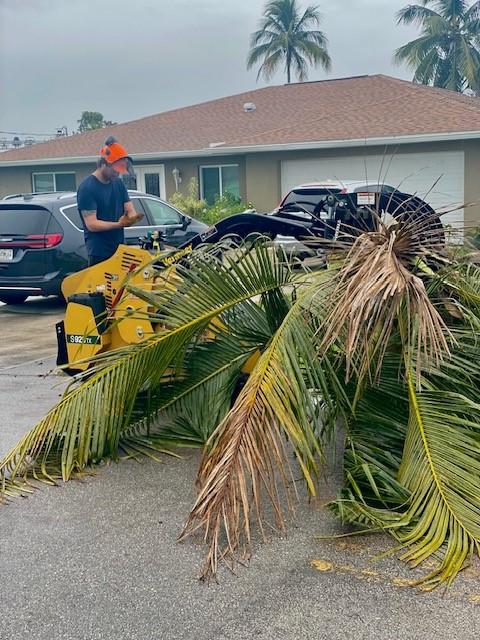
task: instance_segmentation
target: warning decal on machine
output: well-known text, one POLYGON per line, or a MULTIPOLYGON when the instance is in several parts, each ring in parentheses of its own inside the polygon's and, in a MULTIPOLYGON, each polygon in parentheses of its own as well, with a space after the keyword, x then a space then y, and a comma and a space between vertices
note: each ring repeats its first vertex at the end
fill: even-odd
POLYGON ((357 205, 375 205, 375 198, 376 194, 374 193, 359 193, 361 192, 357 193, 357 205))

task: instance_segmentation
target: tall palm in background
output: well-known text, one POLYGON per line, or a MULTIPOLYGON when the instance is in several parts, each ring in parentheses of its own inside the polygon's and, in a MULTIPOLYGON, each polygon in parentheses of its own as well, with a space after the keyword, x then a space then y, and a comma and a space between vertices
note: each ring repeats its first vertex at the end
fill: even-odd
POLYGON ((397 13, 397 24, 417 24, 422 30, 419 37, 401 47, 395 52, 394 59, 397 63, 405 63, 415 70, 413 81, 420 83, 444 88, 459 92, 469 89, 477 94, 480 90, 480 0, 471 4, 465 0, 421 0, 420 4, 407 5, 397 13))
POLYGON ((258 72, 257 79, 262 75, 267 81, 284 63, 287 76, 287 83, 291 82, 292 70, 301 82, 307 78, 307 64, 314 66, 321 64, 327 72, 331 67, 331 59, 327 50, 327 38, 323 32, 312 28, 320 24, 320 14, 317 6, 308 6, 302 14, 296 0, 271 0, 266 6, 259 30, 253 33, 250 40, 250 50, 247 61, 248 70, 259 61, 263 60, 258 72))

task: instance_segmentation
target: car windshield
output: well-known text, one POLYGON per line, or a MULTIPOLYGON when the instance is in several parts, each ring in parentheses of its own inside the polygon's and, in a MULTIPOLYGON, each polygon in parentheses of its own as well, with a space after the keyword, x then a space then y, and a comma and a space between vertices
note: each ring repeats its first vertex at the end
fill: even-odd
POLYGON ((287 195, 282 205, 282 208, 289 204, 289 209, 294 209, 293 204, 298 203, 304 209, 312 213, 314 212, 315 207, 319 202, 320 200, 324 199, 326 195, 333 193, 339 193, 340 189, 328 189, 324 188, 314 189, 308 188, 310 189, 294 189, 287 195))

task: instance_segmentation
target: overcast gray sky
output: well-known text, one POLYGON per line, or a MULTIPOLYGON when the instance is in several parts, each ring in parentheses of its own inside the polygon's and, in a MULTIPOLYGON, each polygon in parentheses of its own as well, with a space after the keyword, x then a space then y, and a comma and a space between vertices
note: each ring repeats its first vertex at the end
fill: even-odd
MULTIPOLYGON (((256 70, 246 70, 249 35, 257 28, 265 0, 0 0, 0 131, 49 133, 64 125, 72 132, 83 109, 99 111, 108 119, 120 122, 264 86, 264 81, 256 82, 256 70)), ((410 70, 392 65, 392 51, 415 35, 416 29, 396 26, 394 15, 408 0, 300 0, 301 7, 317 3, 323 15, 321 28, 328 36, 333 69, 328 75, 320 68, 310 70, 309 80, 379 73, 410 79, 410 70)), ((281 84, 286 80, 283 74, 278 74, 268 84, 281 84)))

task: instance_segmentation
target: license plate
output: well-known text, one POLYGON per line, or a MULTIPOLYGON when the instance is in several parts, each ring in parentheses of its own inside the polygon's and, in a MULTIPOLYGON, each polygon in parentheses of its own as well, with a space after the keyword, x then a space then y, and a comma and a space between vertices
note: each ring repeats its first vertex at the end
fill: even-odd
POLYGON ((0 261, 12 261, 13 259, 13 249, 0 249, 0 261))

